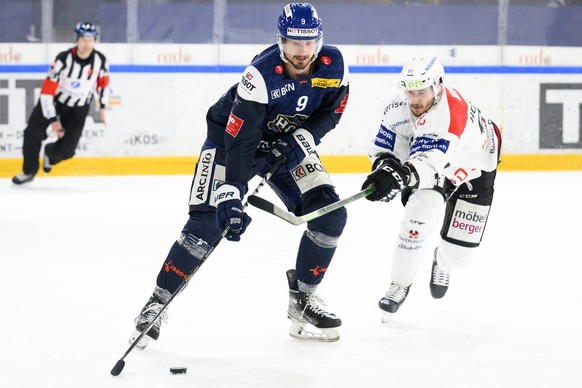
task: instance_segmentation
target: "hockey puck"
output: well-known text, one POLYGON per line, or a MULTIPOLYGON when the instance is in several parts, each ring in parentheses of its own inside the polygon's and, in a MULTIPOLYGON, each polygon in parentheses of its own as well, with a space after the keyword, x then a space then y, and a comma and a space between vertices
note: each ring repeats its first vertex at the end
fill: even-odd
POLYGON ((170 369, 170 373, 173 374, 186 374, 187 370, 187 368, 185 367, 171 367, 170 369))

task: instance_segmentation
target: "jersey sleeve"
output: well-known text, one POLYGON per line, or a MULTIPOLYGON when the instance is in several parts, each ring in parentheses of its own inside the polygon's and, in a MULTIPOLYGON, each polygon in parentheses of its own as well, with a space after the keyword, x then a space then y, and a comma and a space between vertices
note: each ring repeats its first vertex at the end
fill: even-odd
POLYGON ((99 55, 102 61, 102 65, 100 69, 99 73, 95 87, 95 93, 101 109, 105 108, 109 101, 109 94, 107 88, 109 84, 110 80, 109 73, 109 64, 107 59, 103 55, 99 55))
POLYGON ((267 89, 263 78, 259 71, 253 66, 249 66, 245 70, 237 87, 237 91, 227 123, 224 135, 224 139, 226 150, 226 181, 239 184, 246 189, 251 176, 251 171, 254 155, 262 137, 261 126, 267 110, 267 89))
POLYGON ((393 96, 388 102, 384 108, 384 113, 379 128, 374 134, 368 145, 368 154, 373 164, 382 154, 387 153, 393 155, 402 162, 406 161, 409 155, 412 135, 409 115, 407 105, 402 99, 397 96, 393 96))
POLYGON ((41 88, 40 101, 43 116, 51 122, 57 121, 57 116, 54 102, 54 98, 58 90, 61 72, 65 66, 65 62, 67 57, 67 52, 61 52, 55 59, 50 68, 45 79, 42 84, 41 88))

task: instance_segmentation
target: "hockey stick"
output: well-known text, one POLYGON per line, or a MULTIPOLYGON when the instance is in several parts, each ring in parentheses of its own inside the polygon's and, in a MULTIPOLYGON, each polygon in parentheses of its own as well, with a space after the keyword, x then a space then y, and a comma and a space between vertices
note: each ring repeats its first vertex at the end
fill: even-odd
MULTIPOLYGON (((167 302, 157 314, 152 321, 142 332, 129 347, 123 356, 115 364, 110 373, 114 376, 118 376, 122 371, 125 365, 125 361, 124 360, 143 338, 146 335, 157 320, 168 307, 175 297, 184 290, 190 280, 219 244, 229 231, 228 226, 222 233, 214 244, 210 248, 200 260, 200 264, 184 279, 176 291, 175 291, 167 302)), ((272 167, 258 185, 254 191, 250 196, 256 196, 261 189, 284 160, 278 160, 272 167)), ((243 207, 245 210, 248 206, 249 200, 248 198, 243 207)))
POLYGON ((294 225, 298 225, 315 219, 338 209, 344 206, 370 194, 375 191, 375 186, 371 185, 355 194, 342 200, 333 203, 304 215, 298 216, 288 212, 287 211, 264 199, 253 194, 248 199, 248 203, 264 211, 274 215, 294 225))

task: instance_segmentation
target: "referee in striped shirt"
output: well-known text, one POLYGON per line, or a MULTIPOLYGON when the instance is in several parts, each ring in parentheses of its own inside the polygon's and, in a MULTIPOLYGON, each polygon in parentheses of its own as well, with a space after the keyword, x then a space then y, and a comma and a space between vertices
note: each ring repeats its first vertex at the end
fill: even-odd
POLYGON ((105 123, 105 108, 108 99, 107 88, 109 81, 109 68, 106 56, 93 48, 98 34, 94 24, 82 21, 75 27, 76 46, 58 54, 52 65, 42 85, 40 99, 32 112, 24 132, 23 149, 23 171, 12 178, 13 183, 19 185, 33 180, 39 169, 39 157, 43 142, 48 137, 47 130, 48 125, 57 136, 57 141, 45 145, 43 156, 43 171, 48 174, 54 165, 75 155, 75 150, 81 137, 86 118, 93 98, 97 98, 100 106, 99 113, 101 120, 105 123))

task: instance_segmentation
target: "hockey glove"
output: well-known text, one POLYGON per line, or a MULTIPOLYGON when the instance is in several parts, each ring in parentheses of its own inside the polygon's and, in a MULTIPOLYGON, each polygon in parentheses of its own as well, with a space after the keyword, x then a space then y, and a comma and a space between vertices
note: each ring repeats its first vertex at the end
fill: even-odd
POLYGON ((282 159, 284 164, 288 170, 291 170, 297 166, 307 155, 315 153, 315 141, 313 135, 307 130, 300 128, 291 133, 286 134, 275 142, 271 150, 267 156, 267 161, 271 166, 282 159))
POLYGON ((242 200, 243 192, 241 186, 235 183, 231 184, 225 182, 217 190, 215 194, 217 227, 222 231, 229 228, 225 236, 229 241, 240 241, 240 237, 245 231, 252 220, 243 210, 242 200))
POLYGON ((405 165, 401 165, 399 161, 392 155, 387 155, 377 160, 374 164, 374 170, 366 179, 362 187, 364 189, 372 184, 376 187, 375 191, 365 198, 371 201, 383 201, 387 202, 392 200, 399 192, 407 186, 410 180, 411 172, 409 167, 405 165))

